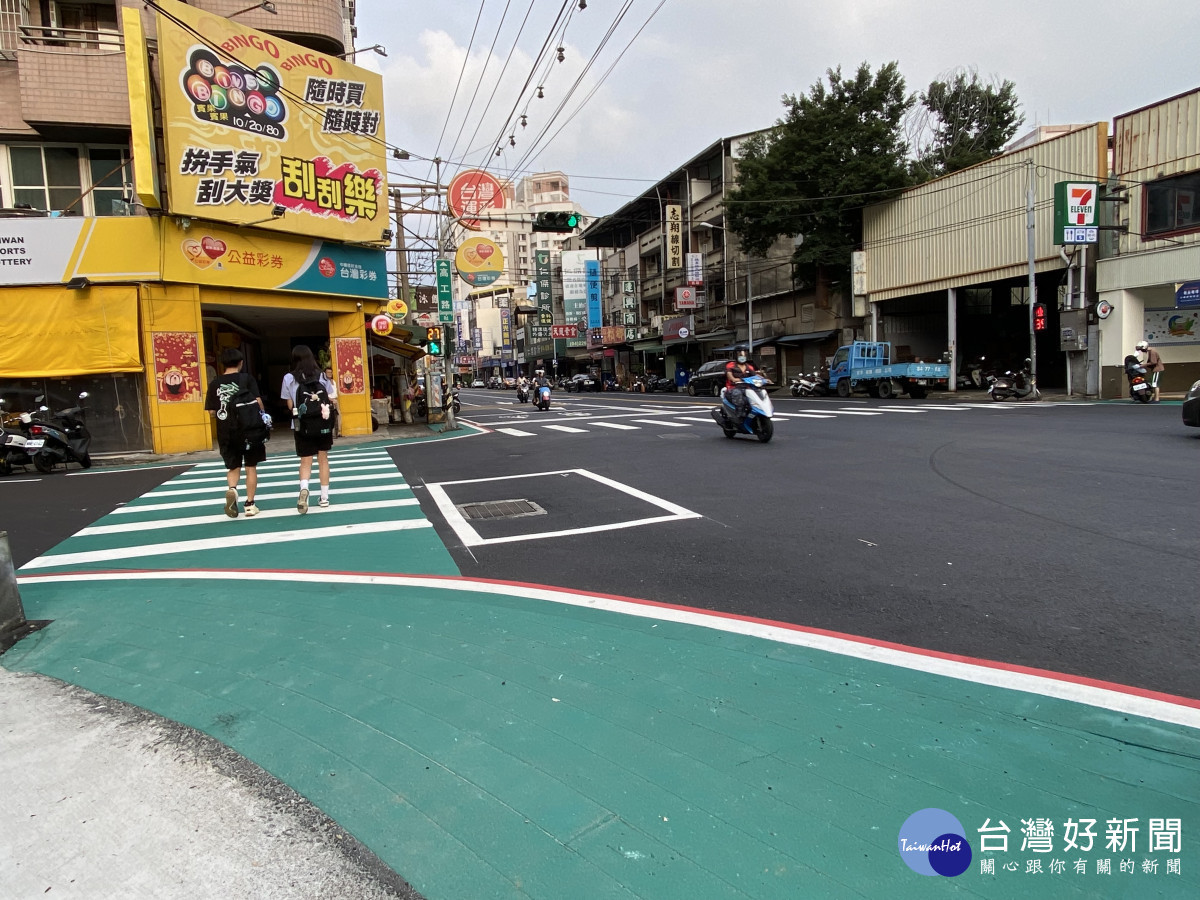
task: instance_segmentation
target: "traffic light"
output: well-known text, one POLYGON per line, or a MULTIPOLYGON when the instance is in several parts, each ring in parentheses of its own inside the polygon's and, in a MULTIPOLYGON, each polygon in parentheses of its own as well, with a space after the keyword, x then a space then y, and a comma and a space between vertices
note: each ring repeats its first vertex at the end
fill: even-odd
POLYGON ((1033 311, 1034 332, 1041 332, 1046 330, 1047 326, 1046 305, 1042 303, 1035 303, 1033 311))
POLYGON ((427 329, 426 342, 426 350, 429 355, 433 356, 437 356, 441 355, 442 349, 442 329, 439 327, 431 327, 427 329))
POLYGON ((580 215, 573 211, 537 212, 531 229, 536 232, 556 232, 560 233, 572 231, 580 224, 580 215))

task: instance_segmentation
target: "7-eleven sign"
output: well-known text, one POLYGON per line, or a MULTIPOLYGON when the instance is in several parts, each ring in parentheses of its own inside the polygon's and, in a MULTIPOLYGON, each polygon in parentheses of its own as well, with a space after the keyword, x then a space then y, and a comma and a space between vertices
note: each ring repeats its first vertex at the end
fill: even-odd
POLYGON ((1098 239, 1098 224, 1097 209, 1099 185, 1095 183, 1060 182, 1055 185, 1055 205, 1054 212, 1055 234, 1055 244, 1066 244, 1095 243, 1098 239))

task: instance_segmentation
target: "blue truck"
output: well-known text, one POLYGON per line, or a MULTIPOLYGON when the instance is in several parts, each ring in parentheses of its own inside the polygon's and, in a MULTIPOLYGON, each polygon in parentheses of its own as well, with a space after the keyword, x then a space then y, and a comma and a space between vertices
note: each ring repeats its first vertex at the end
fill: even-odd
POLYGON ((841 397, 849 397, 853 391, 864 391, 873 397, 888 399, 903 391, 916 400, 924 398, 930 388, 948 389, 951 367, 946 363, 904 362, 892 363, 891 358, 891 345, 887 342, 856 341, 838 348, 830 367, 829 389, 841 397))

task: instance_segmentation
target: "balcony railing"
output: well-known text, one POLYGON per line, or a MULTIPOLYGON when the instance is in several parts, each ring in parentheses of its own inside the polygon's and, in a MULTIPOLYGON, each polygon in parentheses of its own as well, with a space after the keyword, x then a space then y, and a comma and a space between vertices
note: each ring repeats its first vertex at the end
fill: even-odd
POLYGON ((77 29, 47 26, 21 25, 19 29, 22 47, 66 47, 93 50, 123 51, 123 35, 117 30, 77 29))

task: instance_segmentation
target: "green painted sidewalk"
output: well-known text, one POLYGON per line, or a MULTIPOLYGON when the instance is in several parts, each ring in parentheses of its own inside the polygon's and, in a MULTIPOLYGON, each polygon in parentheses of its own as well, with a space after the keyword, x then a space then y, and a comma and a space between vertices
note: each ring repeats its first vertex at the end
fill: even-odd
MULTIPOLYGON (((253 544, 223 557, 221 548, 47 566, 23 571, 21 590, 28 618, 55 620, 2 657, 5 668, 47 674, 192 726, 221 740, 310 799, 432 900, 607 898, 707 900, 711 898, 1200 897, 1200 732, 1194 728, 749 635, 677 621, 666 607, 629 615, 582 597, 557 602, 533 589, 460 580, 446 549, 428 556, 435 532, 429 527, 337 540, 326 567, 352 572, 408 572, 423 558, 428 579, 203 571, 224 568, 293 569, 304 540, 253 544), (925 877, 908 870, 896 848, 900 827, 912 813, 932 806, 958 817, 976 856, 957 878, 925 877), (1097 844, 1090 852, 1062 851, 1066 820, 1096 819, 1097 844), (1137 847, 1110 853, 1103 844, 1109 819, 1137 819, 1137 847), (1054 822, 1052 852, 1022 851, 1022 819, 1054 822), (1179 849, 1149 851, 1151 819, 1181 822, 1179 849), (1008 850, 980 853, 978 828, 1003 821, 1009 829, 1008 850), (981 859, 992 859, 994 874, 981 873, 981 859), (1106 858, 1114 874, 1097 874, 1106 858)), ((175 479, 96 527, 147 520, 158 542, 302 529, 354 525, 355 512, 170 525, 190 511, 160 507, 190 500, 190 484, 209 485, 205 469, 175 479)), ((145 532, 99 532, 70 539, 45 558, 146 546, 145 532)), ((406 493, 397 473, 383 471, 366 496, 392 498, 406 493)), ((420 507, 402 506, 392 512, 416 520, 420 507)), ((371 508, 360 513, 367 526, 382 521, 371 508)))

